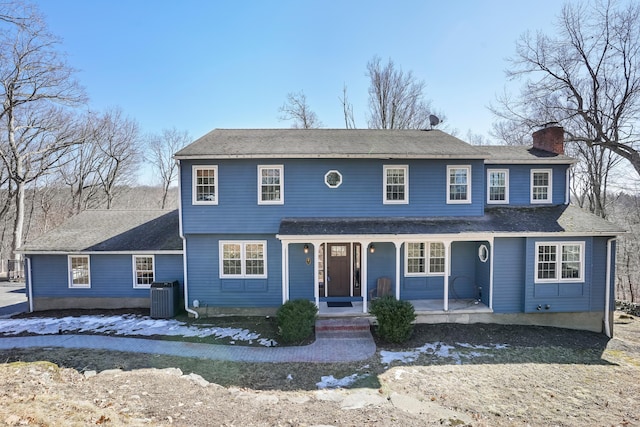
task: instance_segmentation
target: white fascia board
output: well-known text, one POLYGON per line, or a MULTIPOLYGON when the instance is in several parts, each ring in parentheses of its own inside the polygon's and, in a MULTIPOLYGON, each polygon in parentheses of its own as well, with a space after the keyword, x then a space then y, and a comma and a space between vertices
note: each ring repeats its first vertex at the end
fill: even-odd
POLYGON ((27 255, 67 255, 71 254, 78 255, 147 255, 151 254, 164 255, 183 255, 183 250, 169 250, 165 251, 159 250, 150 250, 146 251, 142 250, 130 251, 93 251, 71 250, 65 251, 61 250, 55 251, 38 251, 34 250, 20 251, 21 250, 15 252, 27 255))
POLYGON ((449 154, 427 155, 387 153, 372 154, 364 153, 332 154, 311 154, 264 153, 260 154, 244 154, 222 155, 191 155, 173 156, 178 160, 215 160, 238 159, 426 159, 456 159, 465 160, 469 159, 482 160, 486 160, 488 156, 478 155, 471 155, 449 154))
POLYGON ((487 159, 484 163, 488 165, 499 164, 529 164, 533 165, 548 164, 576 164, 578 161, 574 159, 569 160, 567 159, 540 158, 542 159, 515 160, 510 160, 506 159, 502 160, 496 159, 487 159))

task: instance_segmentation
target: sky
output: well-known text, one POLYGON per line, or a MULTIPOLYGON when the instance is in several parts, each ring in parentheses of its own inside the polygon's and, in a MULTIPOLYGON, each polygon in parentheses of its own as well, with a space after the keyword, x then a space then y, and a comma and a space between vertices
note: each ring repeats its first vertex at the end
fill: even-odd
POLYGON ((494 118, 487 108, 505 88, 506 58, 514 54, 516 40, 526 31, 551 31, 563 4, 557 0, 518 1, 510 0, 389 1, 363 0, 283 1, 131 0, 37 0, 36 4, 43 13, 51 31, 62 39, 61 47, 89 96, 91 109, 100 111, 116 107, 138 122, 143 133, 160 133, 162 129, 173 128, 188 132, 195 139, 216 128, 288 128, 292 123, 280 120, 278 109, 285 101, 288 93, 303 91, 311 108, 327 128, 344 128, 344 121, 340 99, 345 84, 352 104, 357 127, 365 128, 368 102, 366 64, 377 54, 385 64, 389 58, 400 68, 426 83, 425 94, 435 109, 446 117, 444 130, 464 138, 469 131, 487 138, 494 118))

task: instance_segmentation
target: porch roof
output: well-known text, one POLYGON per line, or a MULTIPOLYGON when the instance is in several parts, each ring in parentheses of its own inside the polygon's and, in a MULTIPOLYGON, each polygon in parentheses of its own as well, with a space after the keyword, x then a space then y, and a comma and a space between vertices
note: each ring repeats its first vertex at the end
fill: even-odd
POLYGON ((461 217, 371 217, 349 218, 336 217, 308 218, 285 218, 280 222, 279 236, 334 235, 400 235, 486 233, 497 234, 515 234, 519 235, 536 234, 614 235, 625 233, 622 228, 574 206, 558 205, 541 207, 492 207, 485 209, 485 216, 461 217))

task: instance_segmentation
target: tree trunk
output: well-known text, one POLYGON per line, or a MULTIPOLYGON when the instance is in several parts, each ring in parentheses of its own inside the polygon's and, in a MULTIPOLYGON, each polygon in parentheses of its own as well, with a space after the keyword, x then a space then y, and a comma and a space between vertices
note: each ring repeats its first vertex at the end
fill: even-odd
MULTIPOLYGON (((20 181, 17 184, 15 199, 16 207, 16 215, 14 223, 13 236, 11 248, 11 259, 17 260, 21 260, 20 254, 16 253, 16 251, 22 244, 22 239, 25 211, 25 186, 24 182, 20 181)), ((18 169, 22 169, 22 165, 19 163, 18 169)))

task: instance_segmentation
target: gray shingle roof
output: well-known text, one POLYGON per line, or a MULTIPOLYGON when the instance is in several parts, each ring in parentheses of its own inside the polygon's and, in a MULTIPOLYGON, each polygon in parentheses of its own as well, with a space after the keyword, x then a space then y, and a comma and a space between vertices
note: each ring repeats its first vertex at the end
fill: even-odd
POLYGON ((225 158, 413 158, 443 158, 482 159, 488 156, 481 147, 472 146, 457 138, 438 130, 395 130, 345 129, 216 129, 203 136, 174 155, 178 159, 206 158, 210 159, 225 158))
POLYGON ((559 155, 555 153, 526 146, 508 146, 504 145, 498 146, 483 146, 479 147, 489 154, 489 158, 485 161, 487 163, 545 163, 550 164, 554 163, 567 164, 574 163, 577 161, 571 157, 564 155, 559 155))
POLYGON ((520 207, 487 208, 484 216, 476 217, 364 218, 284 218, 280 223, 279 235, 284 236, 313 235, 383 235, 486 233, 521 235, 525 234, 550 233, 584 235, 616 235, 624 232, 623 228, 573 206, 558 205, 546 207, 520 207))
POLYGON ((20 252, 28 253, 49 252, 88 252, 171 251, 182 250, 182 241, 179 235, 179 224, 178 211, 156 210, 87 210, 69 219, 59 227, 48 232, 32 241, 27 242, 20 248, 20 252))

